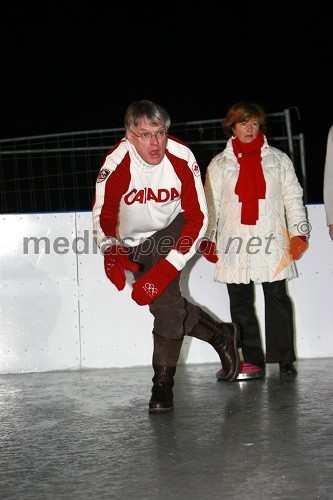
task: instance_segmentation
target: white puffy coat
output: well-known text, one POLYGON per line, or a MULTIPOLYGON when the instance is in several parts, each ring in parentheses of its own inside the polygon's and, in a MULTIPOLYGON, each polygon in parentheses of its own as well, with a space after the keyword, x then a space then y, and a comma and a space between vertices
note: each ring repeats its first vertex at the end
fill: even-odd
POLYGON ((333 224, 333 124, 329 130, 327 141, 326 156, 325 160, 324 177, 324 188, 323 192, 324 200, 325 212, 326 210, 327 225, 333 224))
POLYGON ((297 271, 288 251, 289 239, 292 235, 307 235, 308 227, 306 211, 303 201, 303 190, 298 180, 292 163, 288 155, 276 148, 270 146, 265 136, 261 152, 263 172, 266 183, 266 199, 259 199, 259 219, 255 225, 241 225, 241 205, 235 192, 235 187, 239 174, 240 166, 233 151, 231 138, 227 143, 226 148, 212 159, 207 169, 205 183, 205 190, 208 207, 209 219, 206 236, 217 243, 218 261, 216 265, 214 279, 226 283, 247 283, 251 280, 256 283, 268 282, 297 277, 297 271))

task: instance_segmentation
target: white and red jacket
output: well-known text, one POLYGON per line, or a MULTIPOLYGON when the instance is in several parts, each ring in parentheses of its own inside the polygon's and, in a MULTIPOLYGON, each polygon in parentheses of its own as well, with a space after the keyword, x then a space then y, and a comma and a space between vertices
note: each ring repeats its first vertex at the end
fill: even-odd
POLYGON ((206 201, 199 167, 193 154, 186 144, 173 137, 168 136, 165 155, 161 163, 157 165, 149 165, 143 161, 132 144, 125 138, 120 141, 108 152, 98 175, 92 214, 94 232, 99 248, 111 238, 115 238, 126 246, 135 247, 158 231, 167 228, 181 212, 185 221, 180 237, 166 258, 179 271, 183 269, 188 261, 196 252, 199 240, 205 236, 208 219, 206 201))

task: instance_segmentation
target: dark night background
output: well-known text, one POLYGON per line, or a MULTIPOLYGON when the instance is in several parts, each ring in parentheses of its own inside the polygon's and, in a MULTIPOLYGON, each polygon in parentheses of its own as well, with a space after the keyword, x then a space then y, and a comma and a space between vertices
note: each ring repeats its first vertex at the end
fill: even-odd
POLYGON ((2 60, 1 93, 1 122, 0 139, 65 132, 122 127, 124 113, 130 101, 145 98, 161 103, 169 111, 173 123, 224 117, 231 104, 243 99, 260 102, 270 114, 291 107, 298 108, 300 119, 295 116, 294 132, 304 132, 305 140, 308 198, 310 203, 322 203, 323 170, 328 129, 333 122, 332 89, 332 19, 329 2, 311 2, 312 6, 306 6, 302 1, 230 2, 205 2, 198 6, 189 1, 179 2, 141 2, 105 5, 100 2, 51 2, 14 3, 1 8, 0 31, 2 60))

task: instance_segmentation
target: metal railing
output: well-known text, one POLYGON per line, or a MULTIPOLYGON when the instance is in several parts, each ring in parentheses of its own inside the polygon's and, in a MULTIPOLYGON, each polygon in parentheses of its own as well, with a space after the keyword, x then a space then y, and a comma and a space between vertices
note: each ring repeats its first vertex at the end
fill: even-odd
MULTIPOLYGON (((91 210, 93 201, 96 177, 105 155, 112 146, 124 136, 124 128, 116 128, 34 136, 0 140, 0 173, 1 213, 23 213, 91 210)), ((204 180, 206 170, 211 159, 223 149, 226 143, 221 126, 222 117, 217 119, 177 123, 171 125, 170 134, 178 137, 190 146, 196 157, 204 180)), ((269 130, 268 138, 270 143, 286 152, 293 161, 297 174, 304 191, 304 201, 307 201, 304 139, 303 134, 293 134, 290 108, 281 112, 267 115, 269 130)))

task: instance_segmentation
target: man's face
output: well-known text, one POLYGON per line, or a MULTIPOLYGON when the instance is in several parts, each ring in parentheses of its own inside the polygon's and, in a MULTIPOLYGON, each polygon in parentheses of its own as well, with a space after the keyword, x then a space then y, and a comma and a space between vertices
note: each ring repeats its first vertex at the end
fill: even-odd
POLYGON ((165 153, 167 138, 167 131, 163 125, 157 126, 152 126, 144 116, 132 130, 127 129, 126 133, 127 139, 133 144, 141 158, 147 163, 151 165, 156 165, 161 163, 165 153))

